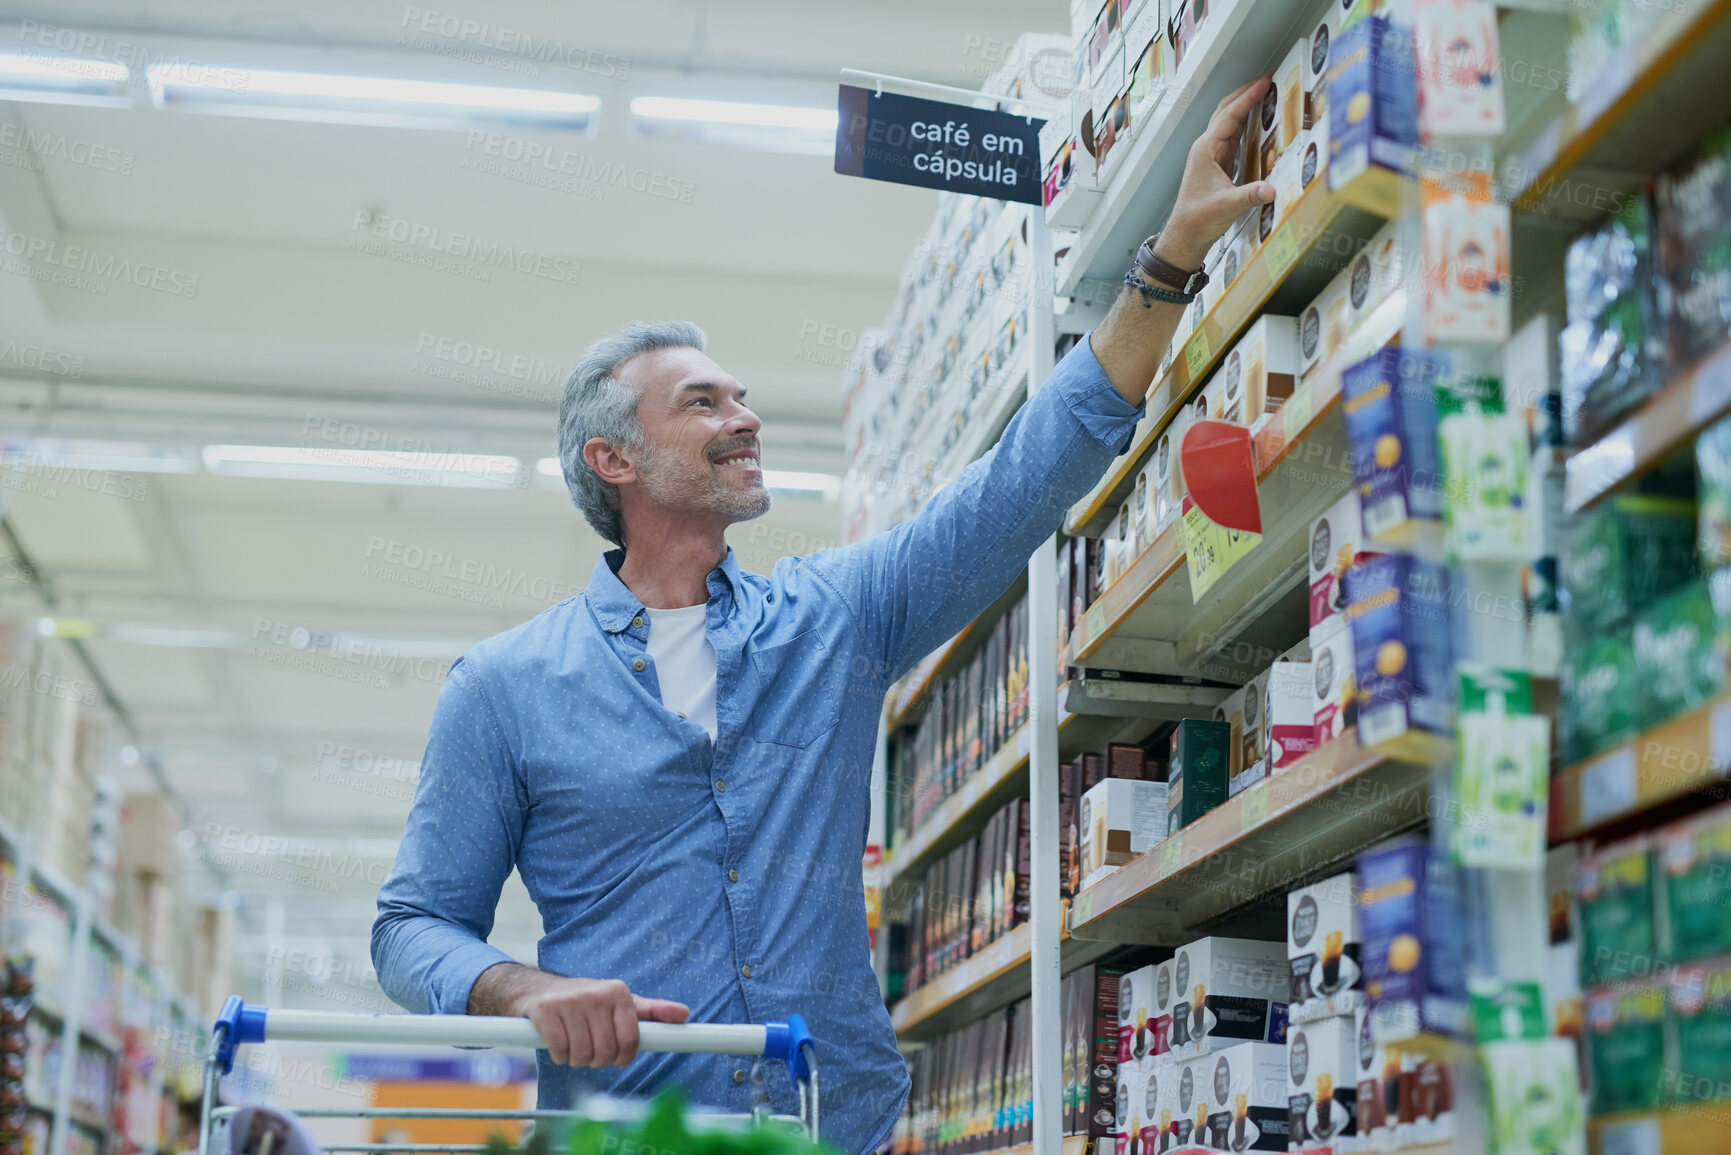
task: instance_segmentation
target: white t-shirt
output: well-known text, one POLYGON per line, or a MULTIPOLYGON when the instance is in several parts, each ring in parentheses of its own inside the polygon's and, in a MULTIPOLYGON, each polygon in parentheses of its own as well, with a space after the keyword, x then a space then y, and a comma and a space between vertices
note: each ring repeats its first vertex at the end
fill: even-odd
POLYGON ((648 609, 649 627, 646 649, 654 663, 664 706, 703 727, 714 742, 717 732, 715 689, 717 666, 715 653, 705 631, 706 605, 699 605, 674 609, 648 609))

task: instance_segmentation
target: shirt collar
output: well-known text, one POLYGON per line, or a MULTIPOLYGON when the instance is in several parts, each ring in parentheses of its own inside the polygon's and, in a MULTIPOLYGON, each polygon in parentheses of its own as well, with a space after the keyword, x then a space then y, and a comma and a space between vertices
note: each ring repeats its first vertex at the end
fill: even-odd
MULTIPOLYGON (((596 565, 585 594, 598 623, 607 632, 616 633, 625 629, 646 610, 641 602, 618 577, 617 571, 626 556, 623 548, 606 551, 596 565)), ((707 583, 711 599, 723 595, 735 595, 740 587, 741 575, 735 552, 729 547, 721 562, 708 576, 707 583)))

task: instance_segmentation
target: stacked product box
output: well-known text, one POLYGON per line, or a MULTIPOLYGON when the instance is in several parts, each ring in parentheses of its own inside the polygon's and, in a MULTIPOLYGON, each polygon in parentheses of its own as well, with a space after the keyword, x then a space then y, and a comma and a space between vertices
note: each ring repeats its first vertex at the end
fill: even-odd
POLYGON ((1358 1144, 1359 1042, 1366 1023, 1362 976, 1356 873, 1346 872, 1288 893, 1286 953, 1290 969, 1288 1052, 1288 1130, 1293 1151, 1326 1144, 1338 1151, 1354 1150, 1358 1144))
POLYGON ((1029 801, 1014 800, 990 816, 981 835, 962 843, 936 861, 909 898, 907 913, 906 958, 891 969, 901 971, 908 991, 929 982, 1027 921, 1029 914, 1031 851, 1029 801))
POLYGON ((1312 691, 1310 705, 1314 746, 1320 746, 1351 730, 1356 731, 1358 708, 1356 673, 1353 660, 1352 635, 1347 619, 1346 574, 1354 566, 1374 555, 1364 543, 1357 490, 1350 490, 1312 523, 1308 549, 1310 674, 1312 691))

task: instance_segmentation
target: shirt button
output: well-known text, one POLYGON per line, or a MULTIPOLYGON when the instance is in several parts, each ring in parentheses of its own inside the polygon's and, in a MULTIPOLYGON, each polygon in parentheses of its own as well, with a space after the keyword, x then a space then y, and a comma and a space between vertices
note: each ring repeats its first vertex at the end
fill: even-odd
POLYGON ((632 626, 635 628, 642 628, 643 624, 643 620, 641 616, 635 616, 632 621, 632 626))
POLYGON ((749 979, 752 973, 750 965, 749 964, 742 966, 741 971, 742 976, 749 979))
POLYGON ((739 877, 737 869, 732 869, 730 868, 728 872, 728 877, 730 882, 737 882, 739 877))
POLYGON ((642 658, 633 660, 633 670, 640 672, 644 670, 646 663, 642 658))
POLYGON ((736 1084, 745 1082, 745 1070, 736 1068, 733 1073, 733 1080, 736 1084))
POLYGON ((717 792, 725 792, 726 788, 725 780, 717 780, 715 783, 715 788, 717 792))

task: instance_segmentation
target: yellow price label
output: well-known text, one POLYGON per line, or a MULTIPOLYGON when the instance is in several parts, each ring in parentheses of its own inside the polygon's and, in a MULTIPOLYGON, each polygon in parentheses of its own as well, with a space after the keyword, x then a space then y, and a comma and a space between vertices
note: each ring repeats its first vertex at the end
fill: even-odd
POLYGON ((1183 865, 1182 844, 1182 830, 1170 835, 1161 845, 1160 876, 1163 880, 1178 872, 1183 865))
POLYGON ((1085 617, 1085 622, 1088 642, 1091 642, 1103 636, 1106 631, 1106 624, 1103 606, 1095 605, 1088 610, 1085 617))
POLYGON ((1265 246, 1266 260, 1270 270, 1271 280, 1277 282, 1283 279, 1297 261, 1299 254, 1298 245, 1289 227, 1280 227, 1271 235, 1265 246))
POLYGON ((1085 891, 1073 900, 1070 915, 1070 925, 1072 929, 1088 921, 1092 914, 1092 892, 1085 891))
POLYGON ((1239 804, 1241 833, 1250 831, 1267 820, 1269 806, 1268 795, 1268 785, 1266 780, 1248 788, 1238 796, 1239 804))
POLYGON ((1193 384, 1206 369, 1211 355, 1211 351, 1206 331, 1200 328, 1187 344, 1184 353, 1186 367, 1193 384))
POLYGON ((1227 529, 1213 522, 1196 505, 1190 504, 1184 511, 1181 519, 1193 604, 1200 601, 1207 591, 1234 565, 1258 545, 1262 535, 1245 531, 1227 529))
POLYGON ((1291 397, 1284 402, 1281 409, 1283 434, 1284 439, 1289 442, 1297 439, 1314 416, 1314 390, 1309 382, 1296 387, 1291 397))

